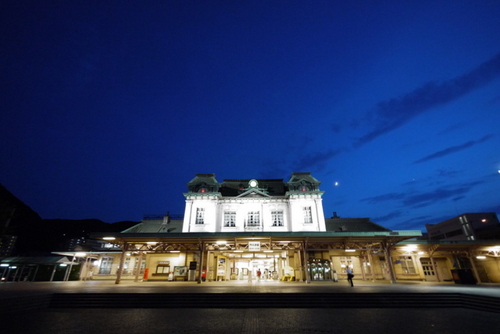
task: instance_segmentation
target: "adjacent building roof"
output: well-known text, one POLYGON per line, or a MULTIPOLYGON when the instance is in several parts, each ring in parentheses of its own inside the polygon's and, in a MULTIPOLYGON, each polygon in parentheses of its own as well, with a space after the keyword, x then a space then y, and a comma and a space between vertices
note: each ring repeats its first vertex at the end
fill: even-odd
POLYGON ((182 232, 183 220, 168 220, 167 222, 163 219, 159 220, 143 220, 140 224, 135 225, 130 228, 123 231, 120 233, 178 233, 182 232))
POLYGON ((373 222, 371 222, 369 218, 346 218, 335 217, 331 218, 325 218, 326 228, 327 231, 348 232, 387 232, 392 231, 384 227, 373 222))
POLYGON ((39 257, 11 257, 1 258, 0 263, 4 264, 15 265, 37 265, 68 264, 72 262, 65 256, 41 256, 39 257))

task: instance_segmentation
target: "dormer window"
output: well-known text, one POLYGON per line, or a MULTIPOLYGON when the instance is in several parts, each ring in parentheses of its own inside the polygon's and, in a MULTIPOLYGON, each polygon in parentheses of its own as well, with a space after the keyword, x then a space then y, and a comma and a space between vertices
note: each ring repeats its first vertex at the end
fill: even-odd
POLYGON ((303 208, 304 218, 304 223, 307 224, 311 224, 312 222, 312 211, 310 206, 303 208))
POLYGON ((204 224, 204 208, 197 208, 196 213, 196 224, 201 225, 199 224, 204 224))

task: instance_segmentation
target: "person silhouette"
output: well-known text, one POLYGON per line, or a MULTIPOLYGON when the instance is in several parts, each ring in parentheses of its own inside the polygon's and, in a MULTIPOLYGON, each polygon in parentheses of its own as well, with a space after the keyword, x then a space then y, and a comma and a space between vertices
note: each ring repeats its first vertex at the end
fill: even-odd
POLYGON ((353 276, 353 271, 348 265, 346 268, 347 278, 348 282, 350 282, 352 288, 354 286, 353 284, 353 280, 354 274, 353 276))

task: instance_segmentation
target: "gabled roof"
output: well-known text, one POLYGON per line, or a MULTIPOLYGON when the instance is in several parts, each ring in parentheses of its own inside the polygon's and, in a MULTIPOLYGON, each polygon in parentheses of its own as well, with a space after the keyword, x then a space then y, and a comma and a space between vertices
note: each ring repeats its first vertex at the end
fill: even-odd
POLYGON ((183 220, 171 220, 167 223, 163 220, 143 220, 142 222, 132 227, 121 232, 122 233, 178 233, 182 232, 183 220))
POLYGON ((190 184, 202 182, 206 182, 208 184, 217 184, 218 182, 216 179, 214 172, 210 174, 196 174, 196 175, 189 183, 188 181, 188 185, 190 184))
POLYGON ((371 222, 369 218, 347 218, 334 217, 330 218, 326 218, 325 221, 327 231, 346 232, 387 232, 391 230, 377 224, 373 222, 371 222))
POLYGON ((312 176, 310 172, 300 172, 302 173, 293 172, 288 183, 300 182, 302 180, 315 184, 319 184, 322 183, 312 176))
POLYGON ((215 176, 215 174, 196 174, 195 178, 193 178, 188 184, 187 182, 189 192, 197 192, 203 189, 203 192, 211 193, 218 192, 220 185, 215 176))

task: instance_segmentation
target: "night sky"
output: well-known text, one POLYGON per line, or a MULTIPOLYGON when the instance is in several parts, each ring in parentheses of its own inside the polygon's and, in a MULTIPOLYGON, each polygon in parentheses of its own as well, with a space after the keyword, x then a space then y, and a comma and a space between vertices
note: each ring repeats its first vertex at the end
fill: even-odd
POLYGON ((423 230, 426 223, 435 223, 466 212, 500 212, 500 1, 332 1, 177 1, 2 1, 0 5, 0 146, 0 182, 44 218, 84 219, 97 218, 107 222, 138 220, 147 214, 183 213, 186 184, 198 173, 215 173, 218 179, 282 178, 287 181, 292 172, 311 172, 321 183, 325 216, 330 217, 335 210, 340 217, 368 217, 387 228, 423 230))

